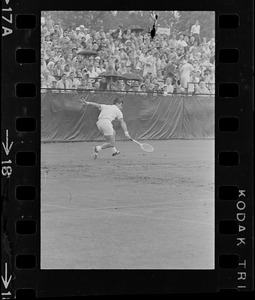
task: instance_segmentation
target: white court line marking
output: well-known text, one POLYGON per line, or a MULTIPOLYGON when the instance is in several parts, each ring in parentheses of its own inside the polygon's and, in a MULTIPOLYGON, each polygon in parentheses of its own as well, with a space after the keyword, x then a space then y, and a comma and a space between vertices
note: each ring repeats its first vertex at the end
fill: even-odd
POLYGON ((135 217, 139 217, 146 218, 163 220, 178 221, 188 223, 200 224, 203 225, 214 226, 214 224, 206 223, 202 222, 198 222, 189 220, 185 220, 170 218, 166 218, 149 216, 133 214, 122 213, 114 211, 105 211, 106 207, 98 208, 88 208, 70 207, 61 206, 55 205, 43 204, 40 206, 59 208, 72 210, 85 211, 89 211, 100 210, 100 212, 108 214, 112 214, 124 216, 135 217))
MULTIPOLYGON (((157 205, 165 204, 166 205, 170 205, 170 203, 164 202, 159 202, 155 203, 141 204, 135 205, 119 206, 115 206, 99 207, 83 208, 81 209, 97 210, 108 209, 112 209, 119 208, 117 209, 124 208, 130 208, 143 207, 157 205)), ((42 204, 42 206, 46 206, 53 207, 63 208, 64 206, 53 205, 49 204, 42 204)), ((79 209, 76 207, 67 207, 65 208, 75 209, 79 209)))

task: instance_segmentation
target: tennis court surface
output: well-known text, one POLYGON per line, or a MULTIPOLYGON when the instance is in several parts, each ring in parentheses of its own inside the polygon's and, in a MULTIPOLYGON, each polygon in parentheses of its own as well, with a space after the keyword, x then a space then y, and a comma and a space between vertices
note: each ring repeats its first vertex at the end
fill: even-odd
POLYGON ((109 149, 100 152, 97 160, 92 159, 92 147, 99 144, 95 142, 51 143, 41 145, 41 269, 214 269, 214 140, 147 140, 155 149, 153 153, 143 152, 137 144, 130 142, 116 142, 121 154, 113 158, 109 149))

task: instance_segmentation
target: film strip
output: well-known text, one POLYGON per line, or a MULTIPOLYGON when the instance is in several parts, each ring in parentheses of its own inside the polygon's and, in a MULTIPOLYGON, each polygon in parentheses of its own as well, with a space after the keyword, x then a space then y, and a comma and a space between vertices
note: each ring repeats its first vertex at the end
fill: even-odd
MULTIPOLYGON (((252 99, 253 91, 252 76, 253 62, 252 1, 215 1, 211 4, 197 1, 191 3, 170 3, 177 10, 202 10, 215 11, 216 44, 215 148, 215 266, 213 270, 45 270, 40 270, 41 242, 40 238, 41 222, 40 192, 41 188, 41 143, 40 120, 41 116, 40 99, 40 20, 42 11, 53 10, 84 10, 84 5, 78 1, 59 3, 51 1, 22 1, 2 0, 2 162, 1 198, 2 212, 1 235, 2 246, 1 285, 1 295, 3 299, 61 296, 143 294, 198 293, 208 293, 226 291, 251 292, 254 288, 253 250, 254 226, 252 177, 253 147, 252 130, 253 104, 252 99)), ((103 3, 101 9, 109 10, 103 3)))

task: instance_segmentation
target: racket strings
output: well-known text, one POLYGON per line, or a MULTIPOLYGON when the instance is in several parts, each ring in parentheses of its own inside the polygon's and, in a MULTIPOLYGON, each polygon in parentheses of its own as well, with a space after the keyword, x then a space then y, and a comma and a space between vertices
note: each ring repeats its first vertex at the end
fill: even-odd
POLYGON ((154 150, 153 146, 152 146, 148 144, 142 144, 141 147, 144 151, 149 152, 153 152, 154 150))

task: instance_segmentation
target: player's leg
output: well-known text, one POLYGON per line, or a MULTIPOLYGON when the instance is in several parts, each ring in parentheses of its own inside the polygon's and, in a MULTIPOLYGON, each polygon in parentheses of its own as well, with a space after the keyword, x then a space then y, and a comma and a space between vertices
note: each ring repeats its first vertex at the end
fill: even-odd
POLYGON ((96 159, 99 151, 103 150, 104 149, 111 148, 112 152, 112 156, 114 156, 120 153, 121 152, 117 150, 115 146, 115 135, 106 135, 105 138, 106 138, 106 142, 101 145, 95 147, 94 150, 94 159, 96 159))
POLYGON ((106 142, 99 146, 94 147, 94 153, 93 155, 95 160, 97 158, 98 152, 104 149, 111 148, 112 148, 112 155, 114 156, 120 153, 115 147, 115 132, 114 130, 111 122, 105 121, 103 121, 105 120, 97 122, 97 124, 98 128, 103 135, 104 133, 105 139, 106 137, 106 142))

